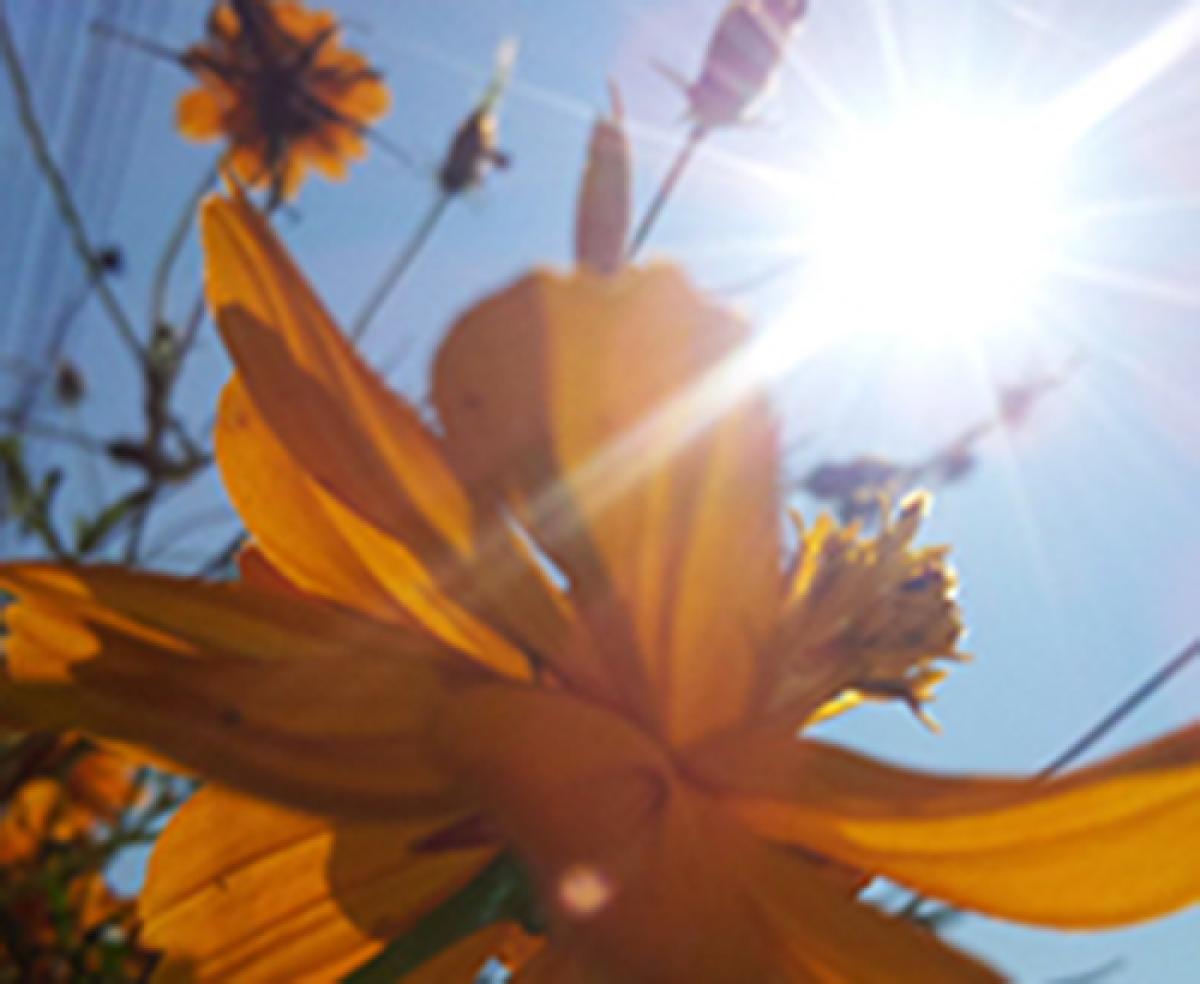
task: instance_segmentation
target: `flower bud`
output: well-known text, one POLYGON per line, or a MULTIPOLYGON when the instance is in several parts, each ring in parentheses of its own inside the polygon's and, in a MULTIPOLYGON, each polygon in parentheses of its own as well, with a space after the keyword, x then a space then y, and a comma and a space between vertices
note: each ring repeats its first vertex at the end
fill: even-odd
POLYGON ((623 125, 623 108, 615 86, 612 91, 613 112, 611 116, 598 119, 593 129, 578 202, 575 235, 576 264, 604 275, 614 275, 624 262, 632 214, 630 145, 623 125))
POLYGON ((807 0, 734 0, 721 17, 708 48, 700 76, 687 90, 691 113, 698 125, 708 128, 742 122, 752 104, 767 90, 782 61, 793 30, 807 11, 807 0))

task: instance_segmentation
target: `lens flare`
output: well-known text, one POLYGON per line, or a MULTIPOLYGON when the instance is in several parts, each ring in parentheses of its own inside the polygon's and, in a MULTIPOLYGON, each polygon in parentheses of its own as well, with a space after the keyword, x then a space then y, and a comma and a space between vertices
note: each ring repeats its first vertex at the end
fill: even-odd
POLYGON ((1064 225, 1057 201, 1061 156, 1037 126, 1019 121, 988 121, 973 115, 931 111, 907 116, 877 128, 858 130, 827 158, 827 165, 815 182, 807 216, 811 260, 806 290, 824 322, 841 330, 885 332, 940 342, 1012 325, 1027 316, 1039 285, 1052 263, 1064 225))

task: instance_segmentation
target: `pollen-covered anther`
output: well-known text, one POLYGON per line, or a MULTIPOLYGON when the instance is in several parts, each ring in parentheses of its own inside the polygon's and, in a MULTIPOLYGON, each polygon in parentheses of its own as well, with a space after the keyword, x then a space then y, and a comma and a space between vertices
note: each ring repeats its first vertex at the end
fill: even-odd
POLYGON ((807 720, 826 718, 864 700, 900 700, 930 726, 934 726, 923 708, 946 673, 938 664, 942 661, 966 659, 957 647, 963 628, 955 597, 956 579, 947 564, 945 548, 913 548, 912 543, 929 503, 925 496, 914 496, 904 501, 894 515, 884 509, 885 525, 875 537, 863 537, 858 526, 840 527, 824 515, 802 536, 779 633, 773 651, 779 673, 768 702, 774 708, 797 706, 807 720))

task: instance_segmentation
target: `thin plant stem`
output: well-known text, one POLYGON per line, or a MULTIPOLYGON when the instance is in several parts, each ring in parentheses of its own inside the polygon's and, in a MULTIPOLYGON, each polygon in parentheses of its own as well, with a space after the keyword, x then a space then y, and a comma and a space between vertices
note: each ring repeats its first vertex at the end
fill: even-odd
MULTIPOLYGON (((67 444, 89 453, 107 455, 107 442, 84 432, 58 426, 54 424, 22 417, 20 421, 20 432, 27 436, 67 444)), ((0 419, 7 423, 14 423, 17 413, 1 414, 0 419)))
POLYGON ((647 208, 632 238, 627 255, 628 259, 633 260, 646 241, 664 207, 679 183, 691 160, 708 131, 703 125, 697 125, 692 127, 677 154, 667 174, 647 208))
POLYGON ((1192 642, 1151 675, 1082 736, 1045 766, 1036 776, 1040 779, 1048 779, 1065 769, 1105 737, 1148 699, 1160 690, 1200 656, 1200 638, 1192 642))
POLYGON ((131 33, 115 26, 101 21, 96 21, 91 24, 91 33, 109 40, 114 40, 156 57, 179 64, 182 60, 181 53, 167 46, 131 33))
POLYGON ((150 331, 165 323, 168 288, 171 275, 194 221, 195 214, 202 200, 213 185, 218 175, 218 166, 214 164, 207 168, 200 182, 186 200, 182 211, 173 228, 156 265, 151 290, 150 317, 150 331))
POLYGON ((53 373, 60 358, 71 326, 83 309, 91 294, 93 283, 87 280, 77 294, 71 298, 55 320, 50 330, 50 339, 46 346, 41 366, 25 381, 12 413, 14 429, 21 431, 24 422, 33 410, 47 377, 53 373))
POLYGON ((389 296, 406 274, 436 228, 452 198, 451 194, 443 193, 436 198, 417 227, 369 297, 352 324, 350 336, 354 342, 360 343, 374 318, 389 296))
POLYGON ((248 542, 249 536, 244 530, 240 530, 232 537, 217 551, 208 558, 195 572, 195 576, 203 578, 212 577, 220 573, 232 563, 241 549, 248 542))
POLYGON ((0 53, 12 86, 19 121, 34 154, 37 165, 44 177, 56 202, 60 215, 69 232, 74 249, 82 262, 94 288, 123 341, 140 363, 145 359, 145 354, 130 320, 106 279, 106 273, 89 238, 65 177, 55 161, 35 111, 27 79, 20 62, 8 19, 6 0, 0 0, 0 53))
POLYGON ((206 311, 206 302, 203 286, 199 291, 180 335, 177 354, 176 374, 181 367, 184 359, 194 343, 200 328, 204 321, 204 315, 206 311))

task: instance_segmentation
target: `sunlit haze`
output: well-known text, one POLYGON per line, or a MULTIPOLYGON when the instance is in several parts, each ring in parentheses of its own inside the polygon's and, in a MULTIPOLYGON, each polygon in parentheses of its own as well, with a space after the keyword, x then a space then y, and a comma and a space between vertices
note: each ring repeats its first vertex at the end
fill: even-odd
POLYGON ((1063 225, 1057 195, 1061 159, 1032 123, 1020 120, 985 120, 965 112, 930 110, 910 113, 878 127, 854 132, 828 155, 825 170, 812 185, 807 286, 812 303, 831 330, 901 332, 907 337, 946 341, 1018 323, 1026 315, 1063 225))

